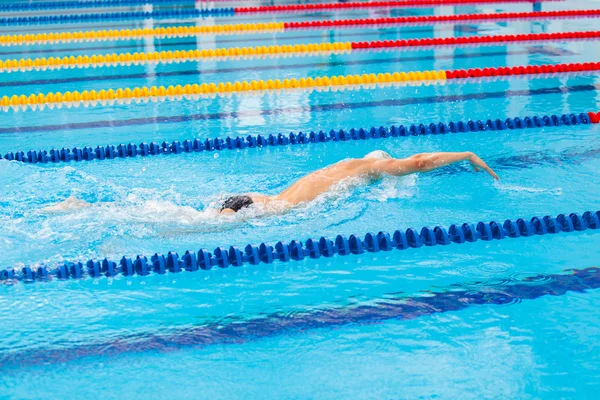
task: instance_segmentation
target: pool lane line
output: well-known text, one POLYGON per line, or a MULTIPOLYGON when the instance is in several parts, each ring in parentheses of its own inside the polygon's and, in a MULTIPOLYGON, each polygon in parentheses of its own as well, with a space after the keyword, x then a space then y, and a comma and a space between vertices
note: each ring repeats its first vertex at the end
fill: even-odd
POLYGON ((433 123, 418 123, 410 125, 395 125, 388 127, 357 128, 303 132, 292 132, 288 134, 250 135, 243 137, 232 137, 199 139, 158 143, 154 142, 143 142, 138 145, 134 143, 93 147, 89 146, 46 150, 37 150, 9 152, 4 155, 0 154, 0 159, 34 164, 56 163, 76 161, 113 160, 128 158, 201 152, 209 152, 252 148, 289 146, 316 143, 338 142, 390 138, 484 131, 520 130, 531 128, 597 124, 600 120, 600 112, 588 112, 590 113, 533 116, 499 119, 456 121, 433 123))
POLYGON ((153 28, 137 28, 129 29, 65 32, 55 32, 32 34, 0 35, 0 46, 44 44, 83 42, 130 40, 137 40, 147 38, 168 38, 195 37, 205 35, 255 34, 262 33, 273 33, 285 31, 285 22, 260 22, 255 23, 212 25, 192 26, 173 26, 153 28))
MULTIPOLYGON (((105 21, 92 21, 80 24, 76 23, 68 23, 62 24, 63 30, 88 29, 108 29, 112 28, 119 29, 131 28, 133 26, 138 26, 148 20, 131 21, 127 20, 105 21)), ((165 26, 170 26, 173 24, 181 24, 198 25, 199 19, 187 19, 179 21, 166 19, 166 20, 157 19, 159 20, 151 20, 154 27, 165 26)), ((46 32, 50 29, 55 29, 54 27, 44 24, 37 25, 27 25, 27 32, 31 33, 36 32, 46 32)), ((235 17, 235 23, 254 23, 258 18, 252 14, 246 14, 235 17)), ((1 27, 1 32, 5 34, 14 34, 22 33, 23 29, 17 25, 12 27, 1 27)), ((400 10, 393 10, 394 15, 419 15, 416 9, 402 9, 400 10)), ((279 22, 290 21, 294 19, 294 14, 284 14, 279 17, 279 22)), ((346 12, 351 16, 355 16, 360 15, 361 10, 351 10, 346 12)), ((325 13, 326 16, 332 13, 325 13)))
POLYGON ((280 57, 284 54, 292 56, 341 54, 352 52, 352 42, 335 42, 333 43, 319 43, 296 45, 279 45, 254 47, 182 50, 151 52, 144 52, 112 54, 103 54, 71 56, 28 59, 18 59, 0 61, 0 72, 12 72, 37 70, 41 71, 68 68, 110 67, 119 66, 175 63, 194 62, 205 60, 223 60, 231 58, 236 59, 242 58, 246 59, 253 58, 271 58, 280 57))
POLYGON ((156 19, 185 19, 208 18, 230 16, 234 16, 235 12, 234 8, 213 8, 211 9, 181 9, 150 11, 112 12, 82 14, 50 15, 34 16, 12 17, 4 17, 0 18, 0 26, 20 26, 45 24, 99 23, 98 22, 137 20, 156 19))
POLYGON ((553 0, 459 0, 446 1, 442 0, 397 0, 392 1, 379 1, 311 4, 268 6, 218 8, 196 8, 147 11, 113 12, 77 14, 48 15, 36 16, 6 17, 0 18, 0 26, 28 25, 37 24, 59 24, 152 19, 189 19, 215 17, 230 17, 241 14, 303 13, 317 13, 334 10, 368 9, 387 8, 414 8, 427 7, 487 4, 532 4, 551 1, 553 0))
POLYGON ((57 70, 68 68, 90 68, 173 63, 196 62, 204 60, 216 60, 262 58, 313 56, 337 54, 348 54, 361 51, 401 50, 417 48, 444 47, 449 46, 456 47, 478 45, 492 46, 522 43, 532 43, 554 41, 564 42, 574 40, 600 40, 600 31, 582 31, 580 32, 569 32, 530 34, 519 34, 410 39, 361 42, 340 42, 266 46, 181 50, 169 51, 102 54, 56 57, 27 58, 0 60, 0 72, 15 72, 57 70))
MULTIPOLYGON (((83 51, 88 52, 93 50, 114 51, 121 49, 130 50, 139 50, 145 48, 144 42, 135 41, 130 43, 108 42, 110 43, 95 43, 92 47, 91 43, 80 42, 78 46, 59 48, 42 48, 34 49, 28 48, 16 49, 12 47, 0 48, 0 58, 9 55, 65 53, 70 54, 83 51)), ((196 48, 205 44, 205 42, 198 42, 197 37, 182 37, 181 40, 156 40, 153 44, 154 49, 159 49, 168 47, 189 46, 196 48)), ((264 43, 265 38, 258 36, 253 36, 235 37, 231 36, 226 38, 220 38, 218 42, 221 44, 233 43, 237 45, 244 43, 264 43)), ((284 40, 317 40, 322 39, 322 34, 316 31, 297 31, 295 34, 287 35, 284 40)), ((476 30, 470 25, 454 25, 436 29, 439 32, 454 32, 458 31, 458 34, 471 33, 476 30)), ((425 27, 412 26, 403 32, 411 34, 430 34, 432 30, 425 27)), ((392 32, 382 32, 378 30, 360 32, 361 37, 372 36, 379 37, 392 32)), ((351 37, 357 37, 359 34, 349 31, 335 33, 336 38, 351 37)))
POLYGON ((338 54, 348 54, 358 51, 378 51, 386 49, 398 50, 447 46, 456 47, 478 45, 492 46, 521 43, 530 43, 554 41, 587 40, 600 40, 600 31, 584 31, 582 32, 570 32, 473 36, 392 40, 381 40, 366 42, 342 42, 244 47, 235 47, 212 49, 202 49, 112 54, 100 54, 77 56, 28 58, 0 60, 0 72, 15 72, 55 70, 66 68, 90 68, 155 64, 163 64, 189 62, 196 62, 204 60, 214 60, 312 56, 338 54))
MULTIPOLYGON (((187 0, 189 1, 157 0, 77 0, 73 1, 44 1, 32 3, 12 3, 0 4, 0 12, 44 11, 47 10, 73 9, 82 8, 91 9, 148 5, 171 6, 181 6, 188 7, 203 3, 201 1, 187 0)), ((470 1, 459 1, 458 4, 466 3, 468 4, 489 3, 535 3, 539 1, 518 0, 496 1, 489 0, 479 1, 474 0, 470 1)), ((417 5, 424 3, 428 5, 433 2, 426 0, 416 0, 410 1, 403 0, 398 1, 404 5, 416 4, 417 5)), ((455 0, 440 0, 435 2, 440 5, 447 4, 457 4, 455 0)), ((286 7, 294 9, 299 5, 289 3, 286 7)), ((254 8, 261 7, 256 5, 254 8)))
POLYGON ((314 68, 322 68, 340 66, 363 65, 377 65, 404 62, 435 61, 446 59, 453 60, 465 58, 471 59, 476 58, 516 55, 541 54, 551 56, 576 55, 563 49, 531 46, 525 50, 515 51, 473 52, 460 54, 408 56, 387 58, 372 58, 357 60, 341 61, 314 62, 295 64, 255 66, 251 67, 231 67, 223 68, 183 70, 135 73, 112 75, 98 75, 61 78, 36 79, 28 81, 10 81, 0 82, 0 87, 13 87, 50 85, 80 82, 103 81, 111 81, 130 79, 144 79, 160 77, 181 76, 203 76, 213 74, 219 74, 255 71, 259 72, 314 68))
POLYGON ((64 130, 84 130, 105 128, 136 127, 149 125, 172 124, 199 121, 216 121, 229 119, 253 117, 269 117, 290 114, 326 112, 341 112, 347 110, 355 110, 382 107, 399 107, 409 105, 419 105, 440 104, 452 102, 461 102, 529 96, 562 95, 569 93, 579 93, 600 91, 600 84, 585 84, 587 85, 559 86, 535 89, 510 90, 495 92, 480 92, 465 94, 440 95, 412 98, 399 98, 373 101, 353 102, 343 102, 258 110, 209 113, 188 113, 181 115, 161 115, 149 117, 132 118, 120 120, 100 120, 84 122, 73 122, 61 124, 28 126, 16 125, 8 127, 0 127, 0 134, 8 134, 38 132, 48 132, 64 130))
POLYGON ((0 46, 103 41, 134 40, 151 37, 158 38, 169 38, 192 37, 203 35, 218 35, 272 33, 311 29, 352 28, 422 25, 449 24, 461 22, 483 22, 525 20, 545 20, 587 18, 598 18, 600 14, 600 9, 585 10, 546 11, 536 12, 510 12, 491 14, 467 14, 428 16, 394 17, 355 19, 306 21, 292 22, 278 22, 231 24, 196 26, 174 26, 154 28, 144 28, 67 32, 53 32, 34 34, 27 34, 5 35, 0 36, 0 46))
POLYGON ((202 2, 194 0, 180 0, 176 1, 172 0, 71 0, 69 1, 40 1, 32 3, 30 2, 23 2, 0 4, 0 12, 38 11, 61 9, 74 9, 79 8, 92 9, 105 8, 135 6, 153 5, 168 6, 194 6, 202 2))
POLYGON ((448 6, 502 4, 536 4, 552 2, 556 0, 394 0, 390 1, 369 1, 363 2, 359 1, 340 3, 333 3, 301 4, 242 7, 234 7, 235 14, 246 13, 266 13, 297 12, 305 13, 314 12, 320 12, 326 10, 360 9, 381 8, 407 8, 448 6))
POLYGON ((364 325, 395 320, 404 321, 445 313, 461 311, 473 306, 496 305, 510 305, 526 300, 533 300, 548 296, 563 296, 570 292, 583 293, 600 288, 600 267, 590 267, 581 269, 570 269, 558 274, 529 274, 518 279, 510 277, 502 279, 503 284, 493 285, 482 282, 454 284, 443 290, 419 292, 410 296, 390 294, 356 305, 320 308, 312 310, 293 313, 282 311, 254 317, 237 318, 230 321, 209 322, 172 330, 129 334, 108 339, 64 346, 29 349, 7 350, 0 352, 0 368, 13 370, 24 367, 71 362, 89 357, 114 357, 126 354, 171 352, 217 345, 238 344, 285 335, 295 335, 318 329, 332 329, 352 325, 364 325))
POLYGON ((592 18, 597 18, 600 10, 596 9, 589 9, 585 10, 538 11, 528 12, 510 12, 488 13, 441 15, 417 16, 385 17, 375 18, 325 20, 290 22, 284 22, 284 29, 287 31, 292 29, 347 28, 358 28, 374 26, 378 27, 415 25, 420 26, 426 25, 447 24, 453 24, 459 22, 481 22, 535 20, 542 20, 592 18))
MULTIPOLYGON (((116 21, 92 21, 80 24, 76 23, 70 23, 62 24, 62 30, 68 31, 83 29, 111 29, 109 28, 122 29, 139 26, 145 22, 150 22, 147 20, 131 21, 127 20, 118 20, 116 21)), ((198 19, 186 19, 182 20, 162 19, 151 20, 154 27, 165 26, 170 26, 174 24, 183 25, 196 25, 201 21, 198 19)), ((59 29, 46 24, 40 24, 38 25, 27 25, 27 32, 31 33, 36 32, 46 32, 50 29, 59 29)), ((257 16, 252 14, 246 14, 234 17, 235 23, 253 23, 257 21, 257 16)), ((389 11, 398 16, 402 15, 407 16, 411 15, 416 16, 420 14, 418 9, 399 9, 389 11)), ((22 32, 22 28, 17 25, 10 27, 2 27, 0 31, 5 34, 17 34, 22 32)), ((292 21, 296 17, 292 14, 282 14, 279 18, 279 22, 292 21)), ((348 17, 356 17, 361 15, 362 10, 350 10, 345 12, 348 17)), ((330 16, 332 12, 326 12, 325 15, 330 16)))
MULTIPOLYGON (((139 26, 145 22, 144 20, 136 21, 123 20, 113 21, 103 21, 90 21, 89 23, 77 24, 79 23, 62 24, 61 28, 65 31, 79 29, 89 30, 108 29, 136 29, 131 27, 139 26)), ((196 19, 181 20, 183 21, 161 20, 150 20, 154 27, 165 26, 172 26, 172 24, 184 24, 195 25, 200 22, 196 19)), ((50 26, 43 23, 38 25, 27 25, 27 33, 40 32, 45 33, 50 29, 59 29, 58 27, 50 26)), ((0 30, 4 35, 22 33, 23 29, 17 25, 12 27, 2 27, 0 30)), ((235 20, 238 23, 251 23, 256 21, 256 16, 249 14, 242 17, 236 17, 235 20)), ((285 15, 281 19, 292 19, 292 16, 285 15)), ((404 14, 411 15, 415 14, 405 10, 404 14)))
POLYGON ((556 217, 551 216, 523 218, 512 220, 471 223, 453 224, 446 228, 441 226, 402 229, 389 233, 385 232, 345 235, 341 234, 332 239, 323 236, 317 239, 279 241, 273 245, 263 242, 258 245, 248 244, 240 249, 234 245, 228 245, 215 248, 212 252, 202 248, 197 251, 187 251, 182 256, 171 250, 166 256, 158 252, 149 258, 143 255, 133 258, 124 256, 116 262, 107 258, 102 260, 92 259, 82 262, 76 261, 72 262, 66 261, 53 268, 45 265, 27 266, 0 270, 0 281, 47 282, 57 279, 61 280, 123 276, 127 276, 189 272, 219 268, 240 267, 249 265, 270 264, 276 261, 283 262, 290 262, 339 256, 357 255, 369 252, 374 253, 382 251, 401 250, 485 241, 522 238, 540 235, 567 233, 600 229, 600 211, 586 211, 580 215, 576 213, 560 214, 556 217))
POLYGON ((596 63, 576 63, 541 65, 536 65, 460 70, 417 71, 338 76, 325 76, 313 78, 260 80, 212 83, 178 85, 169 87, 159 86, 110 89, 83 91, 39 93, 37 94, 5 96, 0 99, 0 108, 5 111, 14 110, 40 110, 46 107, 70 107, 108 105, 135 102, 156 102, 194 100, 208 97, 244 94, 256 94, 261 95, 269 93, 277 94, 286 90, 303 91, 360 89, 364 87, 376 87, 383 85, 439 84, 447 81, 468 82, 479 81, 486 78, 520 77, 529 79, 533 77, 546 78, 567 74, 573 75, 595 73, 600 70, 600 62, 596 63))

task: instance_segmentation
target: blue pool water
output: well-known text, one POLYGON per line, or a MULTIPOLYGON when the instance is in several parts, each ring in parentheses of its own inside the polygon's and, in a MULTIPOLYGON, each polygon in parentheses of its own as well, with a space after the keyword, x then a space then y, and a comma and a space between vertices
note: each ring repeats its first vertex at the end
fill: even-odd
MULTIPOLYGON (((558 398, 596 398, 600 388, 600 291, 593 267, 598 265, 600 238, 597 230, 313 260, 173 274, 0 285, 0 398, 558 398)), ((0 251, 2 268, 75 260, 178 251, 335 235, 575 212, 600 209, 600 129, 598 124, 331 143, 88 162, 35 165, 0 160, 0 251), (500 174, 498 183, 461 165, 418 176, 386 178, 368 187, 333 191, 284 215, 259 216, 251 212, 223 221, 211 212, 226 195, 250 191, 274 194, 310 171, 349 157, 360 157, 377 148, 399 157, 430 151, 474 151, 500 174), (60 214, 41 213, 40 209, 71 196, 109 205, 60 214)), ((0 152, 206 138, 284 132, 598 111, 600 78, 591 74, 332 91, 302 91, 156 103, 0 112, 0 152)), ((359 53, 341 55, 217 61, 160 65, 0 73, 0 96, 90 89, 406 71, 598 61, 600 46, 597 40, 359 53)), ((566 20, 302 31, 268 34, 0 47, 0 59, 279 44, 595 30, 598 19, 566 20)), ((199 20, 198 24, 354 18, 381 16, 599 8, 600 1, 568 1, 562 2, 384 10, 234 16, 199 20)), ((0 33, 68 31, 193 24, 197 21, 159 21, 0 27, 0 33)), ((214 7, 240 5, 218 1, 214 7)))

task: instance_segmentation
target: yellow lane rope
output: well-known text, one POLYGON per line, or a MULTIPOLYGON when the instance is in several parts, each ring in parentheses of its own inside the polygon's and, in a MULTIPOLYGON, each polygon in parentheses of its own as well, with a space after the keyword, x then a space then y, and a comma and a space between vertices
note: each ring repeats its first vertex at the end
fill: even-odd
POLYGON ((285 30, 283 22, 270 22, 266 23, 231 24, 198 26, 175 26, 155 28, 143 28, 112 30, 84 31, 72 32, 55 32, 32 34, 0 35, 0 46, 23 45, 56 43, 107 41, 137 39, 145 37, 163 38, 196 36, 201 35, 230 34, 258 33, 263 32, 281 32, 285 30))
POLYGON ((347 88, 358 85, 391 84, 398 84, 420 82, 438 82, 446 80, 446 71, 417 71, 371 74, 292 79, 259 80, 203 84, 181 85, 165 87, 161 86, 110 89, 97 91, 93 90, 39 94, 5 96, 0 99, 0 108, 6 111, 12 108, 16 110, 39 109, 45 106, 67 106, 108 105, 118 102, 178 101, 216 95, 276 91, 284 89, 297 89, 312 90, 324 88, 347 88))
POLYGON ((279 57, 289 54, 294 56, 298 55, 348 53, 352 51, 352 44, 348 42, 336 42, 332 43, 324 43, 246 47, 193 50, 183 50, 152 52, 143 52, 114 54, 55 57, 28 58, 0 60, 0 72, 42 70, 51 69, 99 67, 121 65, 141 65, 153 63, 189 62, 205 59, 212 59, 260 57, 279 57))

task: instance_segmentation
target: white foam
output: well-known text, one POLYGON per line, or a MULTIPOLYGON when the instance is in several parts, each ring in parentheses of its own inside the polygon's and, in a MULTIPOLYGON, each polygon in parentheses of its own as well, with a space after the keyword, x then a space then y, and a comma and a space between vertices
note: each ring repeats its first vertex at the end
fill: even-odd
MULTIPOLYGON (((219 210, 215 208, 209 208, 200 211, 192 207, 179 205, 165 200, 147 200, 143 201, 137 200, 137 196, 131 194, 126 201, 114 203, 110 202, 92 204, 88 207, 76 209, 69 209, 59 214, 61 223, 74 226, 84 224, 103 225, 137 225, 135 230, 141 236, 148 236, 189 232, 187 233, 217 232, 229 229, 244 222, 243 217, 234 214, 230 216, 220 215, 219 210)), ((47 215, 49 219, 55 218, 52 213, 47 215)))
MULTIPOLYGON (((83 208, 74 207, 56 215, 37 211, 45 217, 43 222, 51 231, 43 231, 46 236, 52 233, 50 227, 54 227, 59 219, 61 226, 71 226, 73 231, 103 229, 115 229, 137 237, 158 236, 172 236, 186 234, 220 232, 238 228, 243 225, 258 226, 277 225, 278 220, 285 223, 296 223, 303 220, 314 219, 316 214, 326 214, 334 210, 345 208, 352 195, 378 201, 385 201, 390 198, 401 198, 414 196, 417 176, 408 176, 403 178, 385 177, 373 185, 369 177, 353 177, 342 180, 310 202, 300 204, 293 208, 283 202, 257 203, 234 214, 220 215, 220 205, 227 194, 214 195, 209 197, 197 197, 197 208, 189 205, 180 205, 184 201, 190 205, 190 198, 182 199, 181 195, 172 189, 127 189, 115 186, 108 190, 109 198, 121 199, 114 202, 97 202, 83 208)), ((77 180, 81 179, 89 180, 94 178, 70 167, 64 167, 61 172, 77 180)), ((91 195, 96 198, 103 197, 99 192, 91 195)))
POLYGON ((373 185, 369 190, 365 192, 364 196, 366 199, 384 202, 389 199, 408 198, 415 197, 417 190, 417 182, 418 176, 414 174, 398 177, 384 176, 377 185, 373 185))

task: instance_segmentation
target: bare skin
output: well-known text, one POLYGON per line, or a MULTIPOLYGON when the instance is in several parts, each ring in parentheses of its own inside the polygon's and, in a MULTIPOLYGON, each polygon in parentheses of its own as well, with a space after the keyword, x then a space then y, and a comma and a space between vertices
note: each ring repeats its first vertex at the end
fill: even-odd
MULTIPOLYGON (((384 175, 397 176, 403 176, 415 173, 428 172, 457 162, 468 161, 476 171, 484 170, 495 179, 499 179, 495 172, 482 160, 472 152, 437 152, 417 154, 403 159, 388 159, 366 158, 344 160, 309 174, 301 178, 277 195, 271 196, 251 193, 246 195, 252 198, 253 202, 262 204, 277 203, 280 209, 292 208, 300 203, 312 201, 319 195, 327 191, 335 184, 345 179, 355 177, 365 177, 376 179, 384 175)), ((58 204, 42 209, 48 212, 73 210, 91 206, 93 205, 75 197, 71 197, 58 204)), ((236 214, 234 210, 225 207, 220 214, 236 214)))
MULTIPOLYGON (((366 158, 345 160, 311 173, 301 178, 279 194, 274 196, 248 194, 255 203, 267 204, 273 202, 280 202, 287 207, 292 207, 300 203, 312 201, 319 195, 329 190, 331 186, 347 178, 366 176, 373 179, 377 179, 383 175, 400 176, 431 171, 457 162, 466 161, 470 162, 476 171, 484 170, 497 180, 498 176, 485 162, 472 152, 437 152, 417 154, 403 159, 372 159, 366 158)), ((231 214, 236 212, 228 208, 221 210, 221 214, 231 214)))

